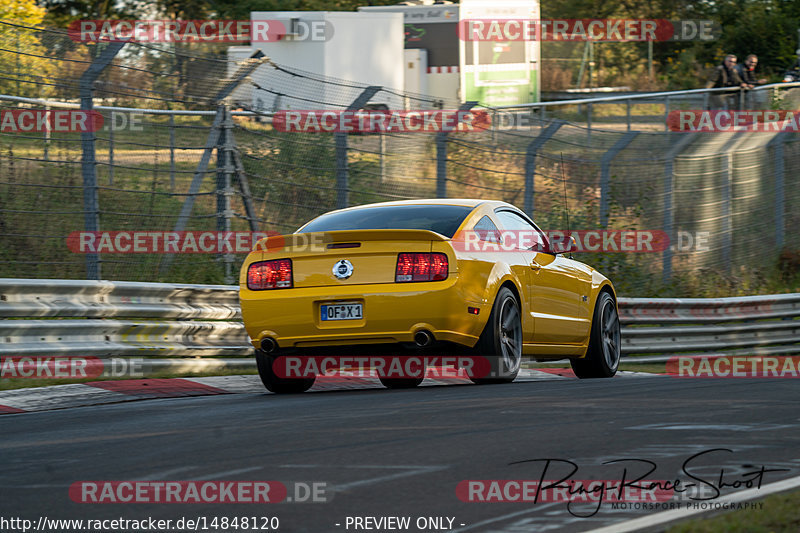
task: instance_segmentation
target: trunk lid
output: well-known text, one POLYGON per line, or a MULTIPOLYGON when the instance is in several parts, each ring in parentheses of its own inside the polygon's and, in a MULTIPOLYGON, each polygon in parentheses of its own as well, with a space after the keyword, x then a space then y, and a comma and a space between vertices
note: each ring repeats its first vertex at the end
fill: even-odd
POLYGON ((275 237, 259 242, 255 248, 268 250, 263 255, 264 260, 287 258, 292 260, 294 287, 300 288, 370 284, 395 283, 395 273, 398 255, 402 252, 430 252, 434 242, 450 240, 440 234, 425 230, 347 230, 311 233, 299 233, 275 237))

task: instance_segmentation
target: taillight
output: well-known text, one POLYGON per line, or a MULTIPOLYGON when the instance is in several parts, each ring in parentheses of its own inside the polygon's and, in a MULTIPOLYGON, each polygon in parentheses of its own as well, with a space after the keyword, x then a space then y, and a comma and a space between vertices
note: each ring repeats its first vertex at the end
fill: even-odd
POLYGON ((293 287, 292 268, 292 263, 290 259, 280 259, 253 263, 248 267, 247 284, 249 290, 258 290, 288 288, 293 287))
POLYGON ((447 279, 449 267, 448 258, 446 254, 440 253, 399 253, 397 263, 395 281, 400 282, 438 281, 447 279))

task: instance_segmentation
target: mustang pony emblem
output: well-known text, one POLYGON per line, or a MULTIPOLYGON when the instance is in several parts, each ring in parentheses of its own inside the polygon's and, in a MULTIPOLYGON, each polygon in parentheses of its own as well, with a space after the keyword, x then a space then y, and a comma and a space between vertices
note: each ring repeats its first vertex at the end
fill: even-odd
POLYGON ((335 264, 332 270, 334 276, 338 279, 345 279, 349 278, 352 274, 354 269, 352 263, 346 259, 342 259, 335 264))

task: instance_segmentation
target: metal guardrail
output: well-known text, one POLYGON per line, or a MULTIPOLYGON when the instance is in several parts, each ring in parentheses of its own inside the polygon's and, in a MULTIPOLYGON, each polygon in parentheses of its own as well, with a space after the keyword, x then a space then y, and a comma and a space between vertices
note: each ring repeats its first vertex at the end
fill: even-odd
MULTIPOLYGON (((665 106, 665 118, 669 113, 670 105, 678 101, 691 102, 701 108, 707 108, 709 96, 713 94, 736 94, 742 105, 747 93, 758 94, 764 91, 770 91, 773 95, 778 91, 800 87, 800 82, 785 82, 764 85, 748 90, 736 88, 708 88, 654 92, 620 92, 604 96, 576 94, 570 98, 567 92, 552 101, 545 101, 522 104, 512 104, 487 108, 491 113, 507 112, 528 112, 535 111, 541 114, 540 119, 545 120, 547 111, 563 106, 585 106, 587 110, 587 126, 591 129, 593 105, 620 103, 627 106, 626 117, 628 130, 631 131, 631 105, 636 104, 654 103, 665 106)), ((97 111, 143 113, 182 116, 215 116, 216 110, 171 110, 134 108, 114 106, 96 105, 92 108, 97 111)), ((80 108, 78 103, 38 98, 22 97, 10 95, 0 95, 0 99, 28 105, 36 105, 48 108, 80 108)), ((232 111, 231 116, 258 117, 269 124, 275 112, 232 111)))
MULTIPOLYGON (((707 88, 671 91, 651 92, 637 92, 632 94, 587 98, 575 98, 571 100, 561 100, 545 102, 537 102, 525 104, 512 104, 500 106, 494 106, 493 109, 501 110, 524 109, 570 105, 600 104, 638 100, 651 101, 658 99, 667 102, 672 99, 688 96, 693 96, 716 93, 740 93, 743 89, 723 87, 725 88, 707 88)), ((755 87, 748 91, 755 92, 777 89, 778 90, 800 87, 800 82, 788 82, 786 83, 775 83, 755 87)))
MULTIPOLYGON (((708 109, 713 97, 732 96, 737 102, 740 109, 767 107, 779 92, 800 87, 798 82, 768 84, 751 89, 729 88, 707 88, 673 91, 651 92, 635 92, 603 96, 583 95, 568 96, 552 101, 546 101, 523 104, 514 104, 492 107, 489 111, 495 115, 505 113, 534 115, 542 122, 555 118, 554 111, 571 106, 577 106, 578 110, 585 110, 585 123, 588 131, 593 130, 593 117, 605 121, 618 119, 623 120, 627 131, 634 131, 633 120, 649 120, 658 119, 653 124, 659 124, 664 131, 668 131, 668 117, 671 110, 690 105, 697 110, 708 109), (663 113, 660 118, 634 115, 631 107, 640 104, 654 104, 663 106, 663 113), (615 104, 626 106, 624 114, 599 116, 594 110, 598 105, 615 104)), ((495 117, 492 124, 503 123, 495 117)))
POLYGON ((204 285, 68 280, 55 280, 0 278, 0 317, 14 317, 21 318, 44 317, 135 318, 197 320, 195 319, 232 320, 240 317, 237 289, 224 285, 204 285))
POLYGON ((0 279, 0 316, 7 320, 0 320, 0 355, 44 357, 68 355, 105 358, 138 356, 147 358, 142 362, 144 373, 169 372, 176 373, 254 367, 252 360, 219 360, 220 356, 251 356, 252 349, 240 319, 237 288, 228 286, 69 280, 0 279), (183 359, 160 359, 179 355, 183 359), (213 360, 198 358, 212 356, 213 360))
MULTIPOLYGON (((252 347, 240 319, 237 286, 94 281, 10 279, 0 280, 0 337, 0 355, 35 356, 74 355, 101 357, 130 356, 160 357, 177 356, 195 358, 197 368, 208 366, 208 357, 251 355, 252 347)), ((705 355, 760 354, 800 354, 800 293, 789 294, 709 299, 660 299, 620 298, 619 305, 623 342, 622 351, 628 362, 646 362, 665 361, 669 354, 701 352, 705 355), (635 357, 642 354, 659 354, 659 357, 635 357)), ((194 368, 186 359, 153 361, 152 368, 194 368)), ((214 359, 216 367, 244 368, 249 366, 240 362, 214 359)))
POLYGON ((729 298, 648 299, 644 298, 619 298, 621 323, 632 325, 673 323, 692 324, 796 317, 800 317, 800 293, 761 296, 752 296, 729 298))
MULTIPOLYGON (((158 115, 189 116, 215 116, 218 111, 212 110, 180 110, 137 108, 101 105, 94 105, 93 110, 98 111, 102 111, 136 113, 144 113, 158 115)), ((80 109, 79 103, 48 99, 15 96, 11 95, 0 95, 0 100, 10 101, 22 104, 33 105, 50 108, 80 109)), ((232 111, 231 116, 260 117, 270 117, 275 113, 269 112, 237 111, 232 111)))
MULTIPOLYGON (((637 354, 667 354, 689 352, 699 352, 711 357, 726 355, 780 355, 800 353, 800 293, 788 294, 706 299, 656 299, 620 298, 619 307, 622 330, 622 354, 628 356, 637 354)), ((642 358, 628 357, 629 361, 646 362, 659 362, 669 358, 663 356, 642 358)))

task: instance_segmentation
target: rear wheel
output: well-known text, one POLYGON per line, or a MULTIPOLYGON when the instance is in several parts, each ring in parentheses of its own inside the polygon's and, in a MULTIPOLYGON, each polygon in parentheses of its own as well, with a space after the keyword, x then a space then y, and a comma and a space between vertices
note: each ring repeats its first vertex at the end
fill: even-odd
POLYGON ((392 389, 405 389, 414 388, 420 385, 424 379, 426 371, 426 367, 423 362, 419 375, 422 377, 414 378, 401 378, 379 377, 382 384, 386 387, 392 389))
POLYGON ((616 373, 619 365, 621 350, 620 327, 617 309, 614 300, 608 292, 600 292, 595 307, 591 330, 590 340, 586 356, 582 359, 571 359, 571 366, 576 376, 580 378, 600 378, 613 377, 616 373))
POLYGON ((470 377, 472 381, 477 384, 506 383, 513 381, 519 372, 522 356, 522 330, 520 305, 512 291, 506 287, 502 287, 498 293, 488 321, 475 348, 477 355, 485 357, 489 360, 491 371, 488 377, 470 377))
POLYGON ((390 378, 380 377, 379 379, 384 386, 391 389, 405 389, 414 388, 421 384, 424 378, 390 378))
POLYGON ((278 377, 274 371, 273 364, 277 358, 260 350, 256 349, 255 353, 258 371, 260 378, 266 389, 274 393, 283 394, 302 393, 309 389, 315 383, 315 378, 300 379, 294 378, 290 379, 278 377))

